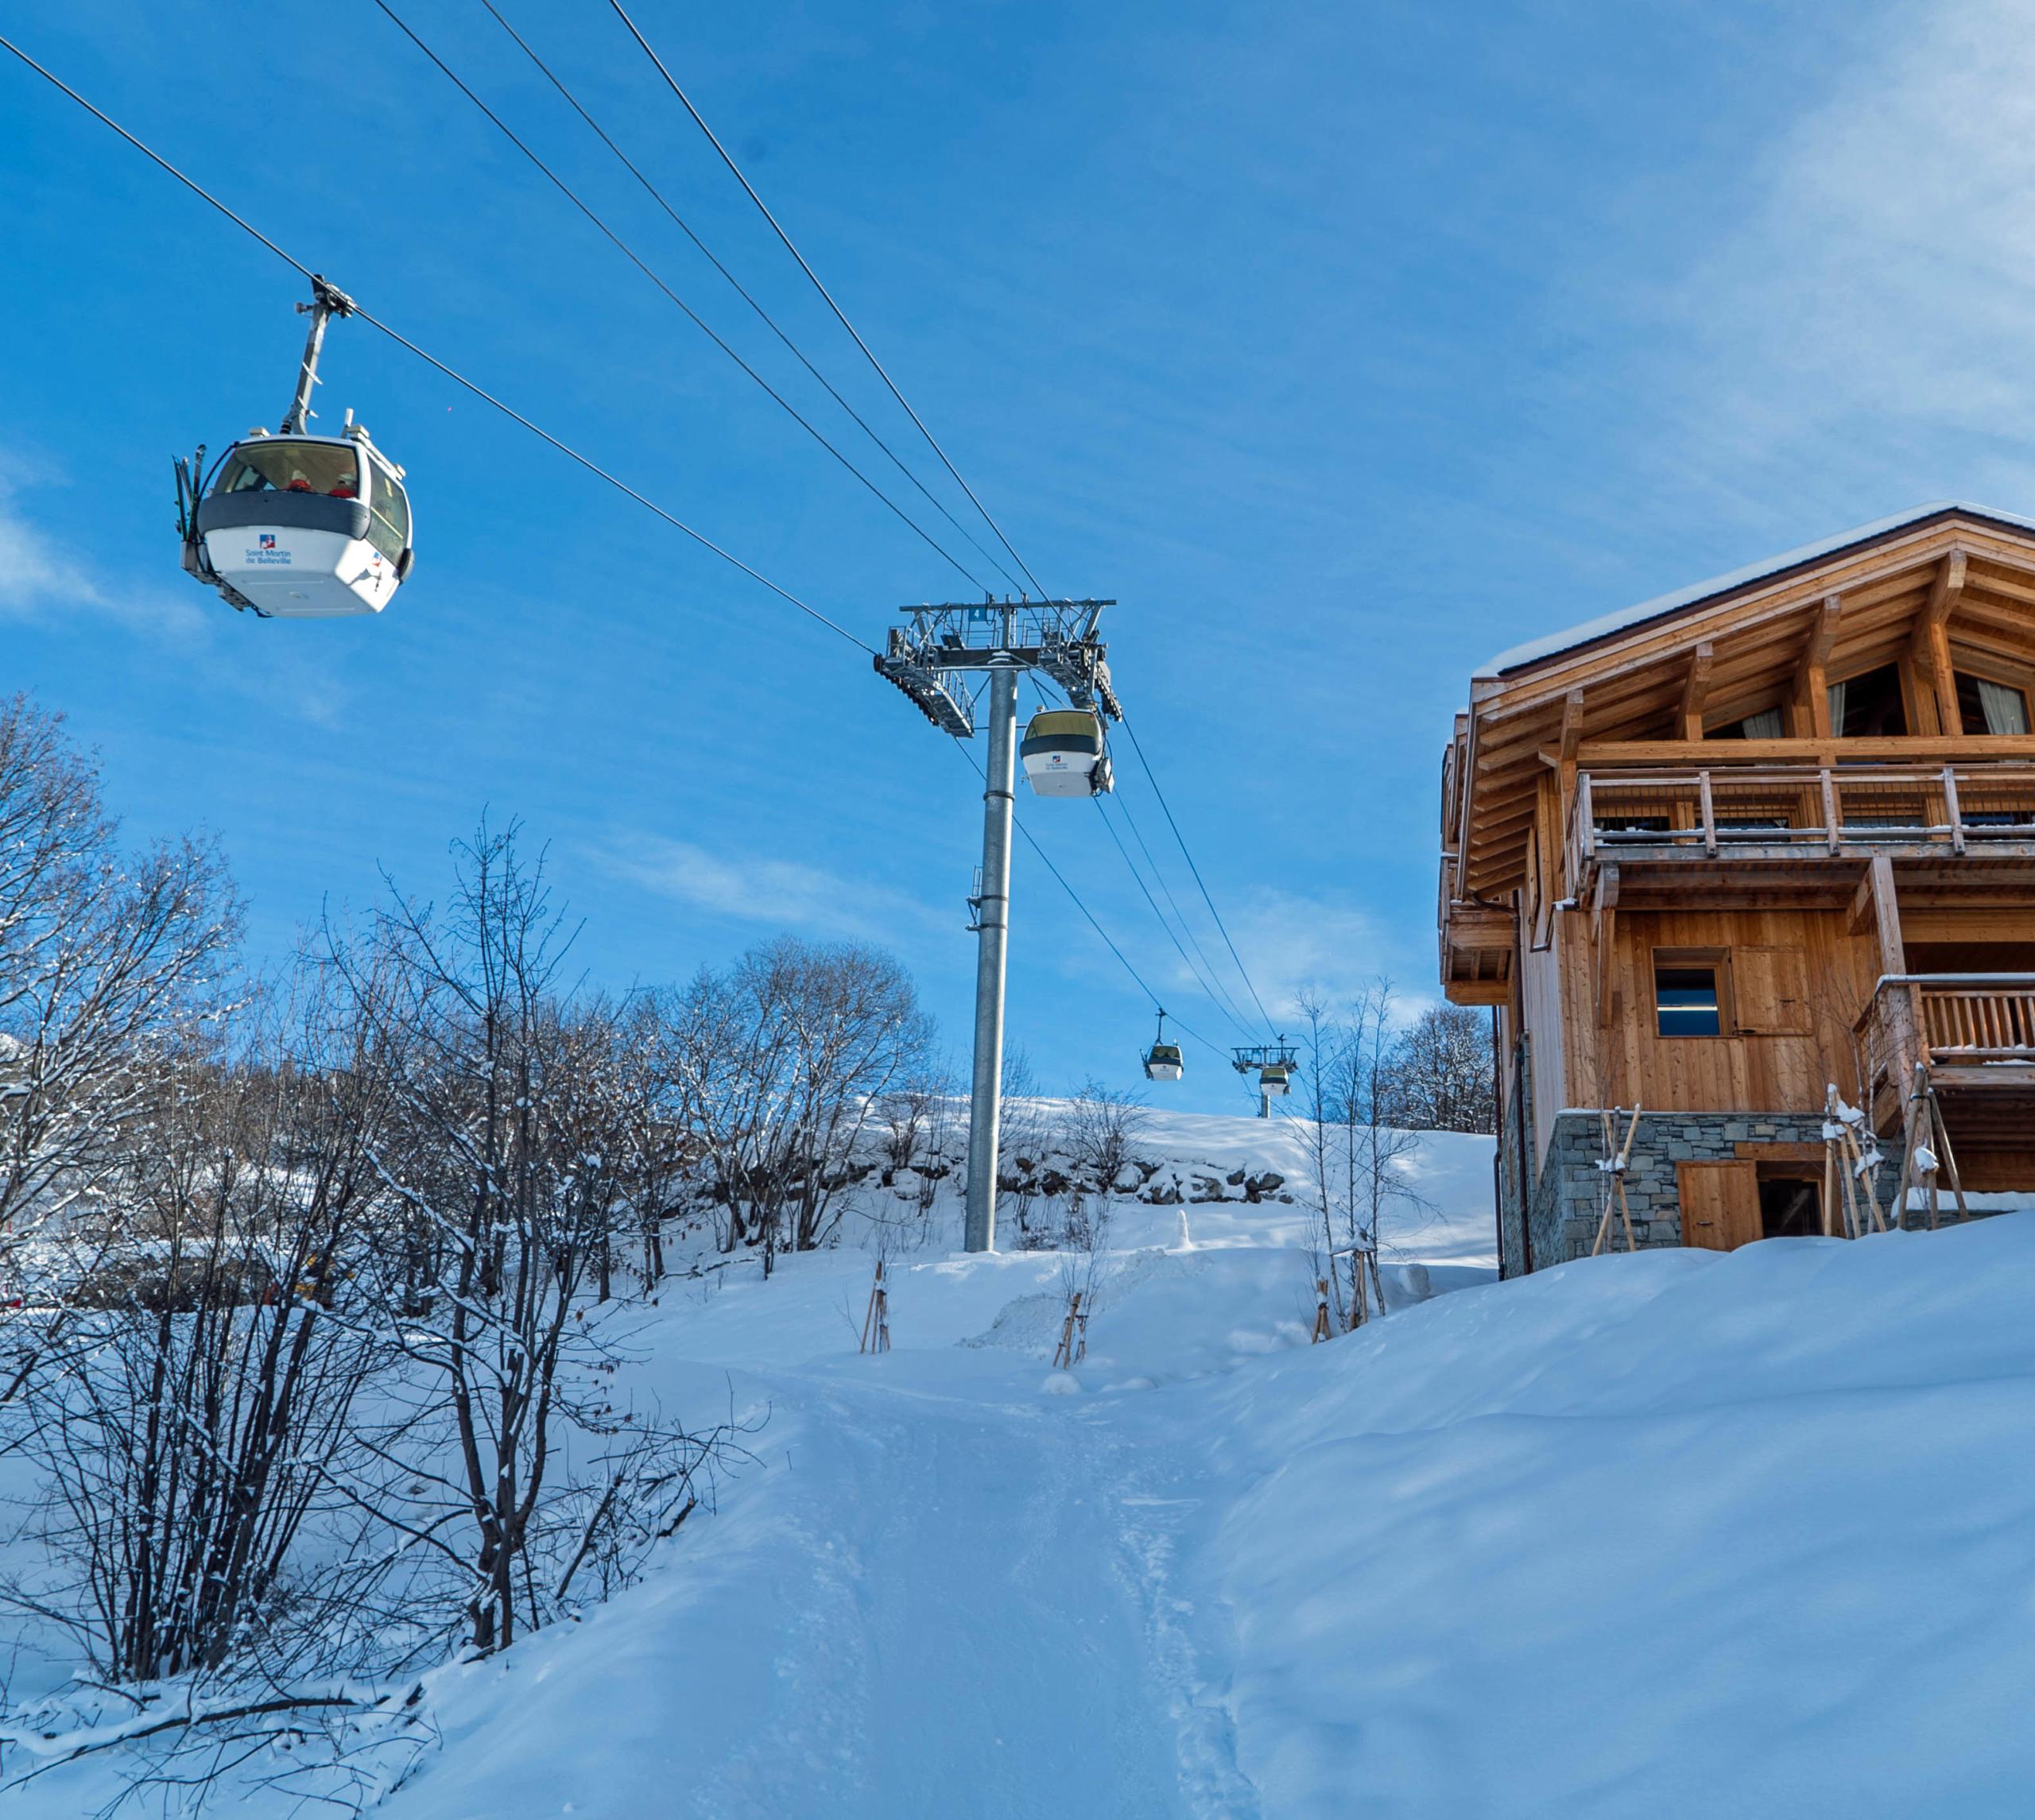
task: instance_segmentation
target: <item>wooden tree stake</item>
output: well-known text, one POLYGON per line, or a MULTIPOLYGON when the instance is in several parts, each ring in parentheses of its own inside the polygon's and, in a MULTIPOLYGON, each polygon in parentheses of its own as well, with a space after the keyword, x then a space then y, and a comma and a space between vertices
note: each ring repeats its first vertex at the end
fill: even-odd
POLYGON ((1608 1239, 1614 1198, 1622 1219, 1628 1253, 1636 1253, 1638 1248, 1623 1183, 1624 1178, 1640 1121, 1642 1108, 1636 1103, 1622 1145, 1614 1148, 1616 1109, 1600 1112, 1606 1161, 1599 1166, 1611 1179, 1605 1193, 1603 1209, 1590 1255, 1601 1254, 1608 1239))
POLYGON ((860 1351, 865 1354, 874 1352, 886 1352, 891 1349, 887 1313, 887 1291, 885 1280, 886 1265, 880 1258, 875 1264, 874 1280, 862 1331, 860 1351))
POLYGON ((1055 1369, 1069 1369, 1085 1358, 1085 1331, 1087 1316, 1083 1308, 1083 1292, 1073 1291, 1053 1361, 1055 1369))

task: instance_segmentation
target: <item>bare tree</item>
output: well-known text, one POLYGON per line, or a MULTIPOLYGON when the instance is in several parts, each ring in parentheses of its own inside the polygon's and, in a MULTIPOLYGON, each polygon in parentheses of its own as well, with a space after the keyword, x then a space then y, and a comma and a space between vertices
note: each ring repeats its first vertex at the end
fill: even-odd
POLYGON ((1494 1062, 1489 1025, 1476 1012, 1467 1007, 1442 1004, 1429 1006, 1399 1035, 1393 1047, 1389 1070, 1391 1090, 1390 1117, 1393 1125, 1409 1129, 1452 1131, 1488 1134, 1495 1131, 1496 1101, 1494 1062))
POLYGON ((1342 1125, 1352 1313, 1358 1323, 1386 1310, 1379 1260, 1387 1211, 1431 1213, 1432 1209, 1415 1186, 1407 1164, 1420 1147, 1420 1137, 1390 1122, 1398 1090, 1393 1070, 1397 1051, 1394 993, 1389 979, 1379 978, 1362 990, 1352 1003, 1331 1094, 1342 1125), (1363 1277, 1367 1275, 1370 1293, 1365 1292, 1363 1277))
POLYGON ((1091 1077, 1066 1104, 1062 1119, 1061 1141, 1068 1156, 1082 1175, 1106 1196, 1114 1191, 1118 1178, 1130 1164, 1147 1113, 1142 1101, 1136 1094, 1114 1089, 1091 1077))
POLYGON ((187 1039, 198 1019, 216 1005, 238 931, 239 907, 215 848, 188 838, 123 854, 114 823, 104 812, 95 767, 64 734, 61 719, 19 695, 0 705, 0 1253, 89 1199, 125 1155, 126 1133, 150 1108, 156 1060, 187 1039))
POLYGON ((817 945, 786 937, 747 953, 724 975, 703 970, 684 994, 680 1063, 688 1117, 709 1178, 709 1195, 723 1212, 723 1248, 760 1244, 767 1274, 779 1249, 810 1250, 830 1238, 841 1217, 838 1191, 862 1173, 855 1157, 874 1109, 895 1086, 929 1065, 932 1031, 908 975, 891 956, 861 944, 817 945))
POLYGON ((635 1227, 642 1247, 642 1276, 645 1293, 653 1293, 665 1274, 664 1224, 680 1198, 688 1166, 696 1160, 696 1148, 688 1129, 682 1087, 684 1069, 679 1058, 680 1023, 666 993, 644 992, 632 995, 618 1013, 617 1084, 622 1097, 627 1148, 624 1168, 631 1186, 635 1227))
POLYGON ((120 1683, 256 1666, 277 1679, 330 1650, 361 1619, 373 1562, 357 1555, 307 1559, 299 1547, 308 1524, 350 1507, 335 1477, 351 1463, 356 1400, 390 1349, 357 1314, 355 1277, 385 1188, 373 1154, 393 1108, 393 1060, 328 972, 300 966, 288 998, 267 1007, 236 1051, 185 1050, 152 1069, 135 1141, 106 1187, 88 1272, 69 1285, 69 1300, 84 1307, 73 1346, 27 1374, 18 1419, 44 1484, 41 1539, 72 1578, 38 1603, 76 1631, 102 1674, 120 1683))
POLYGON ((607 1005, 572 1001, 561 977, 571 935, 550 897, 542 857, 525 858, 515 826, 495 832, 485 827, 455 849, 458 882, 445 915, 401 898, 379 916, 366 953, 335 948, 336 960, 355 978, 372 961, 403 983, 382 1019, 403 1059, 397 1131, 379 1159, 394 1194, 436 1237, 443 1264, 420 1312, 403 1315, 404 1285, 390 1284, 388 1328, 425 1377, 418 1410, 444 1409, 452 1431, 449 1470, 418 1454, 409 1461, 418 1505, 402 1527, 452 1562, 461 1587, 470 1643, 491 1652, 554 1614, 579 1560, 624 1514, 640 1510, 653 1485, 684 1486, 700 1448, 685 1437, 659 1435, 614 1408, 608 1390, 619 1356, 603 1323, 584 1317, 622 1204, 630 1108, 617 1079, 617 1031, 607 1005), (453 1516, 471 1525, 463 1543, 448 1537, 453 1516))
POLYGON ((1006 1051, 1002 1069, 999 1138, 998 1191, 1010 1197, 1021 1248, 1029 1248, 1033 1238, 1032 1214, 1041 1193, 1045 1152, 1051 1137, 1051 1125, 1028 1052, 1021 1045, 1014 1045, 1006 1051))
POLYGON ((1339 1249, 1339 1227, 1347 1232, 1350 1223, 1346 1133, 1341 1129, 1343 1101, 1336 1094, 1336 1083, 1343 1078, 1348 1036, 1331 1015, 1324 994, 1310 986, 1301 989, 1296 1001, 1306 1026, 1304 1075, 1308 1083, 1308 1156, 1321 1222, 1321 1244, 1310 1257, 1315 1277, 1329 1283, 1336 1324, 1345 1330, 1350 1326, 1343 1289, 1343 1276, 1333 1261, 1339 1249))
POLYGON ((914 1213, 921 1224, 930 1217, 940 1182, 952 1172, 948 1153, 954 1115, 954 1081, 949 1065, 943 1059, 929 1058, 907 1073, 897 1086, 875 1101, 876 1115, 881 1125, 880 1148, 884 1160, 883 1185, 894 1187, 900 1175, 911 1175, 914 1213))

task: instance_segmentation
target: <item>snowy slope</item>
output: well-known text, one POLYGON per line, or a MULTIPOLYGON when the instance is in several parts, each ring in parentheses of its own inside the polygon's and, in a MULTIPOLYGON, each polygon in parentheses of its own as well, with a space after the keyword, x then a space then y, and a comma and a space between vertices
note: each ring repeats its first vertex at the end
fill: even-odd
MULTIPOLYGON (((1393 1315, 1362 1333, 1311 1348, 1306 1210, 1274 1201, 1121 1208, 1087 1360, 1067 1380, 1046 1363, 1063 1307, 1055 1254, 893 1260, 893 1353, 855 1354, 869 1260, 852 1251, 788 1260, 771 1284, 742 1267, 663 1296, 645 1373, 669 1404, 770 1415, 718 1515, 688 1523, 643 1584, 573 1624, 433 1679, 428 1703, 439 1738, 386 1806, 396 1820, 520 1820, 520 1816, 1187 1817, 2021 1815, 2035 1781, 2035 1741, 2021 1718, 2035 1685, 2034 1214, 1938 1233, 1603 1258, 1409 1304, 1417 1262, 1439 1287, 1467 1278, 1488 1220, 1489 1140, 1430 1139, 1421 1159, 1444 1215, 1401 1251, 1393 1315)), ((1193 1164, 1281 1171, 1293 1129, 1184 1118, 1153 1137, 1193 1164)), ((11 1813, 72 1816, 108 1791, 99 1770, 12 1797, 11 1813)))

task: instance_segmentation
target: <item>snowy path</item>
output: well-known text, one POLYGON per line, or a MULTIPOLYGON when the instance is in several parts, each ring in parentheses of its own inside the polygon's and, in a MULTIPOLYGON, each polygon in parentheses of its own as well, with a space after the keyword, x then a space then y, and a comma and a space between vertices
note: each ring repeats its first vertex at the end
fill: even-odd
MULTIPOLYGON (((841 1697, 858 1716, 848 1745, 811 1791, 814 1811, 846 1816, 968 1812, 988 1820, 1051 1813, 1162 1820, 1193 1814, 1180 1797, 1170 1719, 1140 1669, 1143 1618, 1118 1573, 1115 1528, 1087 1424, 1060 1400, 1044 1408, 866 1390, 831 1396, 819 1412, 848 1470, 828 1472, 807 1493, 824 1501, 815 1522, 849 1510, 872 1528, 852 1546, 843 1599, 821 1652, 843 1670, 841 1697)), ((769 1754, 773 1745, 768 1725, 747 1748, 769 1754)))
MULTIPOLYGON (((1182 1602, 1165 1579, 1175 1528, 1199 1509, 1192 1462, 1158 1451, 1122 1420, 1139 1399, 1047 1396, 1040 1365, 1001 1351, 959 1350, 828 1365, 766 1380, 774 1409, 759 1495, 699 1558, 625 1606, 594 1616, 596 1648, 560 1661, 559 1705, 575 1715, 572 1755, 606 1769, 562 1791, 554 1771, 561 1741, 521 1705, 521 1723, 505 1725, 489 1669, 450 1705, 447 1751, 393 1804, 395 1814, 517 1816, 571 1813, 733 1820, 765 1815, 970 1820, 1255 1820, 1256 1803, 1229 1758, 1227 1714, 1204 1705, 1182 1602), (455 1761, 462 1767, 456 1796, 444 1783, 455 1761), (694 1653, 703 1634, 716 1639, 710 1659, 694 1653)), ((540 1637, 522 1673, 550 1679, 540 1637)))

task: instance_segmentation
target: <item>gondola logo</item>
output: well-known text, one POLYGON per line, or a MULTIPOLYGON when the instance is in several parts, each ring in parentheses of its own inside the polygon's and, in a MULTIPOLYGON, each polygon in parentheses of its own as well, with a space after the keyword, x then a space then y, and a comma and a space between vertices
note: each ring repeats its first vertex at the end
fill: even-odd
POLYGON ((264 550, 273 550, 276 546, 276 540, 273 534, 263 533, 259 536, 260 547, 264 550))
POLYGON ((293 562, 290 551, 278 548, 276 534, 261 532, 258 534, 258 547, 246 551, 246 562, 251 565, 290 565, 293 562))

